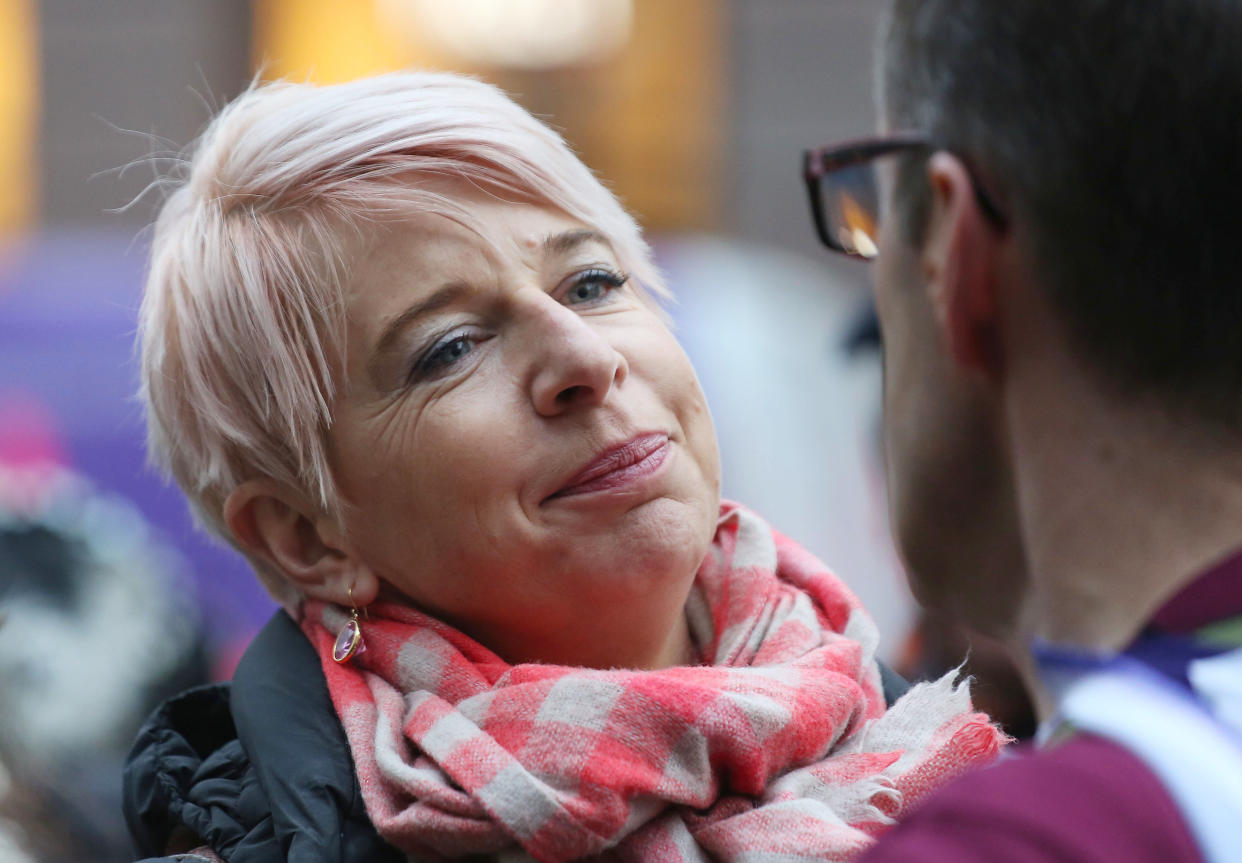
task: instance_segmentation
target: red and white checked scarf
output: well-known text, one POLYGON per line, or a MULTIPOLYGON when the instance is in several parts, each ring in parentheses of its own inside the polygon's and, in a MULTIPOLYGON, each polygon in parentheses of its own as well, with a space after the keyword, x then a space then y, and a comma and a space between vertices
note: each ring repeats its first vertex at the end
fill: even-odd
POLYGON ((744 508, 725 503, 712 548, 699 572, 686 609, 692 637, 708 665, 648 671, 591 669, 535 664, 511 665, 458 631, 409 607, 375 604, 363 624, 366 652, 342 666, 330 660, 335 633, 347 619, 338 607, 309 602, 302 624, 321 656, 331 695, 349 741, 368 814, 383 839, 414 856, 453 858, 482 853, 510 860, 777 861, 797 854, 824 860, 849 860, 923 794, 965 768, 992 760, 1004 739, 983 714, 972 713, 967 689, 948 678, 915 687, 886 713, 874 657, 876 628, 851 592, 818 560, 744 508))

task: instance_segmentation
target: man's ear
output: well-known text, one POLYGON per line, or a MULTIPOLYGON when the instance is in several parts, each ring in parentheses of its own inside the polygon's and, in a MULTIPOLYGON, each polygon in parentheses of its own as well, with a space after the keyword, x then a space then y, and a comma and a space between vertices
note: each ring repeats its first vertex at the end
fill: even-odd
POLYGON ((304 596, 344 606, 355 605, 361 608, 373 601, 379 589, 378 580, 351 550, 333 521, 299 495, 271 480, 246 480, 227 496, 223 509, 224 520, 240 547, 279 573, 304 596))
POLYGON ((948 152, 937 152, 928 160, 928 175, 932 198, 927 237, 923 252, 923 266, 931 288, 931 302, 951 356, 961 366, 994 380, 1002 371, 997 266, 1002 235, 984 213, 977 200, 971 176, 962 161, 948 152))

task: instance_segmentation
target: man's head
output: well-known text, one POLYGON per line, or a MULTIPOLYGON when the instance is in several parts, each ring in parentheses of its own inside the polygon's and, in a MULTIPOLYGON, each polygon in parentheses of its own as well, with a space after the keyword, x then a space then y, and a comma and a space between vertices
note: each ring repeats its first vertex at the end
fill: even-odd
MULTIPOLYGON (((1242 417, 1242 289, 1242 243, 1238 243, 1238 193, 1242 182, 1242 6, 1231 0, 1040 0, 895 0, 883 48, 880 88, 883 123, 890 129, 914 129, 965 160, 1018 224, 1037 278, 1086 364, 1123 393, 1154 397, 1186 416, 1233 425, 1242 417)), ((925 160, 908 159, 896 206, 905 215, 909 239, 917 241, 926 222, 929 194, 925 160)))
POLYGON ((887 447, 895 529, 921 598, 996 631, 1012 626, 1027 587, 1019 517, 1023 460, 1014 430, 1024 410, 1048 412, 1057 368, 1119 403, 1141 403, 1183 425, 1232 432, 1242 413, 1242 289, 1242 244, 1236 240, 1235 190, 1242 187, 1242 114, 1232 109, 1242 98, 1242 8, 1230 0, 1009 0, 896 0, 883 44, 880 89, 883 133, 913 133, 927 141, 884 160, 881 211, 875 281, 885 347, 887 447))

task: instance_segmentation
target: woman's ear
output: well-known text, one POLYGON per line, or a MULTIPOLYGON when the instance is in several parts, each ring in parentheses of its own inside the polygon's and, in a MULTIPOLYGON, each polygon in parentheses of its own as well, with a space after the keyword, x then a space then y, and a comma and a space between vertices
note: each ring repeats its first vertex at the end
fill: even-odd
POLYGON ((353 604, 361 607, 372 602, 380 586, 372 573, 352 552, 334 523, 299 495, 269 480, 246 480, 227 496, 223 509, 224 520, 238 545, 245 551, 279 573, 304 596, 345 606, 353 604))
POLYGON ((931 284, 931 301, 949 353, 960 366, 994 380, 1001 372, 999 288, 997 267, 1000 236, 979 205, 970 173, 957 157, 944 151, 932 155, 928 163, 928 177, 931 187, 932 203, 927 242, 924 248, 924 267, 931 284))

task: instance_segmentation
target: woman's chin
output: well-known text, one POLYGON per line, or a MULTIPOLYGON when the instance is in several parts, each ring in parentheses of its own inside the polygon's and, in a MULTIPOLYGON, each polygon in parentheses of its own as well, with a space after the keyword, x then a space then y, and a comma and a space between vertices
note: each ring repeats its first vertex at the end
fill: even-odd
POLYGON ((613 572, 618 587, 648 590, 660 584, 690 582, 706 555, 715 531, 718 504, 708 500, 696 500, 661 496, 632 507, 617 518, 606 532, 597 535, 598 543, 593 543, 597 557, 598 572, 613 572))

